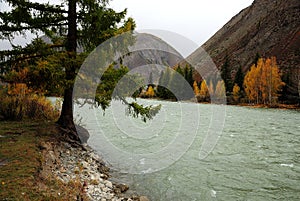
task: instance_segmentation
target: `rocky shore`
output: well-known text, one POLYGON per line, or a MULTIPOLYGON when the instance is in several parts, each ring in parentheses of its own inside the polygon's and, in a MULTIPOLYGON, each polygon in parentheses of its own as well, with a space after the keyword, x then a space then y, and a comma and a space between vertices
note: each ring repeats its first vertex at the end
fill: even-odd
POLYGON ((130 188, 125 184, 118 184, 110 181, 109 169, 96 152, 87 145, 79 146, 72 146, 66 142, 55 143, 51 142, 46 142, 40 145, 43 152, 44 159, 43 166, 41 173, 44 177, 51 175, 55 177, 60 182, 67 184, 73 183, 74 191, 78 192, 74 200, 108 201, 148 201, 148 198, 144 196, 139 196, 134 193, 125 193, 130 188))

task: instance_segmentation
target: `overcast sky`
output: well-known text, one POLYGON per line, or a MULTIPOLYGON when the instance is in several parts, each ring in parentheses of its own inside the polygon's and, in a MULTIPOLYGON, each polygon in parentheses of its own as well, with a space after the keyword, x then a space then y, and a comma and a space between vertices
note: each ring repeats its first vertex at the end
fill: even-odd
MULTIPOLYGON (((182 1, 168 0, 114 0, 110 2, 110 6, 119 12, 125 8, 128 8, 128 17, 131 17, 135 19, 137 26, 137 30, 152 29, 158 29, 165 30, 177 33, 195 42, 199 46, 203 44, 207 40, 227 22, 235 15, 248 6, 254 1, 252 0, 186 0, 182 1)), ((30 42, 31 37, 30 36, 25 39, 17 39, 23 44, 26 42, 30 42)), ((0 49, 5 49, 9 44, 4 42, 0 42, 0 49)), ((51 2, 60 2, 56 0, 50 0, 51 2)))
POLYGON ((126 7, 128 10, 128 16, 134 18, 137 24, 137 30, 142 29, 161 29, 178 33, 190 39, 200 46, 207 40, 235 15, 239 13, 243 9, 249 6, 254 0, 185 0, 181 1, 169 0, 114 0, 109 4, 118 11, 120 11, 126 7))

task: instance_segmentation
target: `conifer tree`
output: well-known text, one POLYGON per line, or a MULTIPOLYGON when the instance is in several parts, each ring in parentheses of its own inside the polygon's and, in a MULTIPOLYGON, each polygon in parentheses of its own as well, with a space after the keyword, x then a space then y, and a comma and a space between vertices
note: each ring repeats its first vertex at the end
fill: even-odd
MULTIPOLYGON (((44 34, 51 40, 51 44, 42 43, 40 39, 37 39, 38 43, 34 45, 23 47, 12 44, 13 50, 0 51, 1 72, 5 73, 15 68, 21 62, 27 62, 37 58, 45 59, 50 55, 56 54, 58 52, 64 52, 65 56, 61 63, 64 76, 64 83, 66 83, 64 90, 62 110, 58 123, 63 127, 71 131, 71 138, 75 140, 79 140, 75 127, 73 119, 73 101, 72 97, 73 91, 73 84, 78 70, 81 64, 78 54, 78 43, 88 53, 100 44, 111 37, 124 32, 133 30, 136 26, 132 18, 125 19, 126 13, 126 9, 121 12, 116 12, 112 9, 107 7, 109 0, 61 0, 61 4, 39 3, 35 1, 23 0, 3 0, 9 7, 8 11, 0 11, 0 39, 11 41, 17 35, 26 35, 29 31, 33 34, 44 34)), ((136 104, 129 104, 137 116, 140 107, 136 104)), ((32 64, 36 63, 35 59, 32 64)))
POLYGON ((224 81, 225 85, 226 92, 231 92, 232 90, 232 81, 230 67, 230 60, 228 56, 226 56, 225 61, 221 68, 221 76, 224 81))
POLYGON ((242 69, 243 68, 239 67, 237 72, 236 73, 234 83, 238 85, 240 88, 241 91, 243 88, 244 74, 242 71, 242 69))

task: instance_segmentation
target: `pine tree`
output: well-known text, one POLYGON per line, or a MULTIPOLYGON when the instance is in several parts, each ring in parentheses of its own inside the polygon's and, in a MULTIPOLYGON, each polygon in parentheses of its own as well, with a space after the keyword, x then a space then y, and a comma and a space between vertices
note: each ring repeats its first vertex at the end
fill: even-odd
POLYGON ((232 90, 232 81, 230 67, 230 60, 228 56, 226 56, 225 61, 221 68, 221 76, 224 81, 226 90, 226 92, 231 92, 232 90))
POLYGON ((182 70, 180 66, 179 65, 176 69, 176 73, 177 71, 180 75, 184 76, 184 72, 182 70))
MULTIPOLYGON (((0 11, 0 38, 11 41, 17 35, 26 35, 27 31, 36 34, 42 33, 52 40, 52 44, 39 43, 43 46, 37 44, 24 47, 13 45, 13 50, 0 51, 1 69, 2 72, 7 72, 15 68, 18 63, 34 60, 31 64, 35 64, 36 58, 45 59, 50 55, 56 54, 58 49, 65 54, 65 59, 61 62, 63 69, 65 86, 64 90, 62 110, 58 122, 61 126, 70 130, 72 139, 79 140, 75 127, 73 119, 73 101, 72 97, 73 91, 73 84, 78 70, 81 65, 77 50, 78 43, 83 47, 84 51, 89 52, 103 42, 111 37, 124 32, 132 30, 136 27, 132 18, 125 19, 126 10, 118 13, 107 7, 109 1, 105 0, 68 0, 64 1, 60 4, 56 4, 32 2, 28 0, 2 0, 10 6, 9 11, 0 11)), ((136 112, 135 116, 137 116, 139 110, 137 104, 128 104, 136 112)), ((129 44, 132 41, 128 40, 129 44)))
POLYGON ((261 57, 259 53, 257 52, 256 54, 253 62, 255 66, 256 65, 257 67, 258 62, 261 57))
POLYGON ((240 88, 241 91, 243 88, 244 74, 242 71, 242 69, 243 68, 239 67, 237 72, 236 73, 234 83, 238 85, 240 88))
POLYGON ((192 88, 194 82, 193 77, 193 68, 190 66, 185 67, 189 69, 187 71, 187 75, 186 79, 192 88))

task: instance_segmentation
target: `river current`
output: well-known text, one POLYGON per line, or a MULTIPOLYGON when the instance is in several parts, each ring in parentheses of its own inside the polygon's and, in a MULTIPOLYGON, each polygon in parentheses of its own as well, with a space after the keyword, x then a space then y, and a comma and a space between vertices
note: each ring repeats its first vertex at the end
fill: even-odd
POLYGON ((88 142, 114 168, 114 175, 122 182, 127 183, 131 189, 147 196, 152 200, 156 201, 229 200, 300 200, 300 111, 273 109, 252 108, 233 106, 221 106, 206 104, 184 103, 137 99, 143 105, 162 105, 161 110, 155 118, 145 123, 139 119, 126 116, 126 107, 117 101, 113 102, 111 107, 103 113, 100 109, 93 109, 89 107, 79 108, 75 110, 81 123, 87 127, 91 135, 88 142), (210 142, 215 141, 211 143, 212 150, 204 159, 198 156, 205 139, 210 142), (217 127, 216 134, 207 138, 208 130, 217 127), (227 113, 219 112, 213 112, 225 109, 227 113), (213 121, 214 117, 219 117, 219 121, 213 121))

